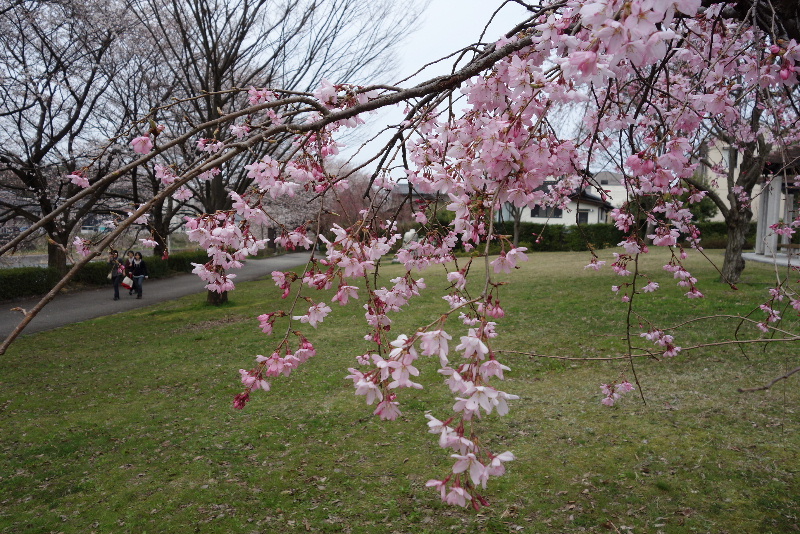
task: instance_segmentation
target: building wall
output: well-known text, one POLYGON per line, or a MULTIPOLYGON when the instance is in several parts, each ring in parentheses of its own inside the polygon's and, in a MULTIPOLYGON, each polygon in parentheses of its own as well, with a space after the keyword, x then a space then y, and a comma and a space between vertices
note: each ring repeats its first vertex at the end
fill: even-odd
MULTIPOLYGON (((578 223, 587 224, 608 223, 607 214, 600 206, 587 202, 583 202, 579 205, 574 201, 570 201, 565 210, 549 210, 550 217, 544 208, 524 208, 520 222, 557 224, 562 225, 574 225, 578 223)), ((504 209, 504 218, 511 220, 508 212, 504 209)))
POLYGON ((627 201, 627 191, 623 183, 621 174, 607 171, 599 171, 595 176, 598 186, 593 185, 587 188, 589 193, 601 198, 605 194, 608 202, 616 208, 620 207, 627 201))

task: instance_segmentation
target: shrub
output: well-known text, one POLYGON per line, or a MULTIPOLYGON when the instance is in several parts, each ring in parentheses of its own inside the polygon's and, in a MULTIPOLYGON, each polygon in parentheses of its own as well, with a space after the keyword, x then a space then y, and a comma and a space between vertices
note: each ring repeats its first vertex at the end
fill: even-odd
MULTIPOLYGON (((596 249, 613 247, 622 240, 622 232, 610 224, 596 224, 577 226, 570 226, 534 223, 520 223, 520 244, 532 251, 588 251, 587 242, 596 249)), ((513 236, 513 223, 508 222, 496 223, 499 233, 513 236)))
MULTIPOLYGON (((724 249, 727 245, 727 228, 725 222, 707 222, 696 224, 701 233, 701 245, 706 249, 724 249)), ((754 247, 755 243, 757 223, 752 221, 746 237, 745 249, 750 249, 754 247)))
MULTIPOLYGON (((0 269, 0 300, 7 300, 45 294, 59 281, 60 277, 55 269, 35 267, 0 269)), ((145 258, 150 278, 164 278, 176 272, 183 273, 191 272, 193 268, 192 263, 205 263, 209 260, 205 250, 174 253, 166 260, 153 256, 145 258)), ((112 283, 108 278, 109 268, 107 261, 93 261, 84 266, 73 278, 72 282, 79 285, 86 285, 99 286, 112 283)))
MULTIPOLYGON (((583 251, 588 250, 587 241, 596 249, 602 249, 616 246, 623 238, 623 233, 611 224, 594 224, 578 226, 546 225, 535 223, 520 223, 520 245, 525 246, 532 251, 583 251)), ((725 222, 706 222, 696 224, 701 232, 703 247, 708 249, 725 248, 727 243, 727 228, 725 222)), ((513 223, 509 222, 495 223, 498 233, 513 236, 513 223)), ((753 248, 755 242, 756 228, 756 222, 751 222, 747 237, 745 248, 753 248)))
POLYGON ((24 267, 22 268, 16 268, 0 270, 0 300, 7 300, 46 293, 52 289, 60 278, 57 270, 53 268, 31 267, 24 267))
POLYGON ((84 266, 75 276, 72 281, 76 283, 90 285, 99 285, 110 284, 108 277, 110 270, 107 261, 98 261, 94 262, 91 262, 84 266))
MULTIPOLYGON (((170 255, 166 263, 167 263, 170 271, 177 272, 184 272, 189 273, 194 269, 192 263, 206 264, 209 260, 208 254, 203 250, 197 250, 178 253, 170 255)), ((162 261, 159 257, 158 261, 162 261)))

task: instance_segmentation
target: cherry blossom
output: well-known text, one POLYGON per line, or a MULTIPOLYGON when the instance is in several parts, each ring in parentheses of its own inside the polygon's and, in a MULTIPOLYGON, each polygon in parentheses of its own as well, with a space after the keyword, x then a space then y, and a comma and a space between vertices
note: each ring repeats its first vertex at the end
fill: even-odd
POLYGON ((91 240, 84 239, 78 236, 77 235, 73 241, 73 245, 81 256, 89 256, 92 252, 90 248, 91 244, 91 240))
POLYGON ((318 324, 322 322, 327 315, 331 312, 331 308, 324 303, 318 303, 310 307, 305 315, 299 316, 294 316, 293 319, 298 320, 303 323, 307 323, 312 327, 316 328, 318 324))
POLYGON ((150 153, 153 149, 153 144, 151 139, 149 135, 146 135, 134 138, 131 142, 131 145, 134 151, 139 154, 146 154, 150 153))
POLYGON ((73 184, 77 185, 82 188, 86 188, 90 186, 88 179, 80 172, 78 171, 66 176, 68 177, 73 184))

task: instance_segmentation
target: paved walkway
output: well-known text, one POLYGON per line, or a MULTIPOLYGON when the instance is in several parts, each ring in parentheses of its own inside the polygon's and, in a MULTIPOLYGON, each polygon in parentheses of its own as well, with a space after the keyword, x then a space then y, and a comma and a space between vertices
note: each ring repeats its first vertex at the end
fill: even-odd
POLYGON ((743 253, 742 256, 746 262, 751 261, 761 263, 767 263, 774 264, 785 267, 789 266, 790 264, 794 267, 800 267, 800 254, 795 254, 789 255, 782 253, 775 254, 774 256, 770 255, 763 255, 752 253, 743 253))
MULTIPOLYGON (((23 332, 23 335, 52 329, 66 325, 147 306, 159 302, 173 300, 186 295, 205 292, 203 281, 193 274, 182 274, 163 279, 145 280, 143 287, 143 298, 138 300, 133 296, 129 296, 127 290, 120 288, 121 299, 113 302, 113 289, 110 285, 102 288, 91 289, 58 295, 30 322, 23 332)), ((248 259, 241 270, 236 271, 235 282, 249 281, 269 276, 272 271, 284 270, 304 264, 308 257, 308 253, 294 253, 263 259, 248 259)), ((11 302, 0 302, 0 340, 5 339, 21 321, 22 315, 17 311, 11 311, 15 308, 32 309, 40 299, 25 299, 11 302)))

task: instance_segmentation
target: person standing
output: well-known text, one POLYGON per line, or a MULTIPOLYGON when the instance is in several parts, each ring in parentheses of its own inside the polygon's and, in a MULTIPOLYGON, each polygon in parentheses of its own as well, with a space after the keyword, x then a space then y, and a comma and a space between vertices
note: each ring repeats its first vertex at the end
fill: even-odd
POLYGON ((110 274, 114 291, 114 295, 113 300, 120 300, 119 291, 120 284, 125 275, 125 266, 119 259, 118 251, 112 249, 110 253, 108 262, 110 270, 110 274))
MULTIPOLYGON (((132 263, 134 258, 134 253, 132 250, 128 250, 127 252, 126 250, 126 256, 124 264, 126 272, 130 272, 132 263)), ((133 295, 133 289, 132 286, 129 290, 129 295, 133 295)))
POLYGON ((129 268, 129 275, 133 281, 133 289, 137 294, 137 299, 142 299, 143 280, 149 277, 146 263, 143 259, 141 252, 135 252, 134 256, 129 268))

